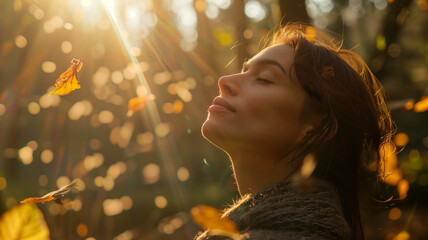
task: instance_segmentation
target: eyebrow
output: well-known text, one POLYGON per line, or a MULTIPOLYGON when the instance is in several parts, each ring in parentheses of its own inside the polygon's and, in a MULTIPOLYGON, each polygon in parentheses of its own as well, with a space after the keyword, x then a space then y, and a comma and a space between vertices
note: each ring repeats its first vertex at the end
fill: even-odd
POLYGON ((247 60, 243 63, 243 69, 248 69, 250 62, 254 62, 255 65, 273 65, 279 68, 285 76, 287 76, 287 72, 281 64, 275 60, 269 59, 258 59, 253 61, 247 60))

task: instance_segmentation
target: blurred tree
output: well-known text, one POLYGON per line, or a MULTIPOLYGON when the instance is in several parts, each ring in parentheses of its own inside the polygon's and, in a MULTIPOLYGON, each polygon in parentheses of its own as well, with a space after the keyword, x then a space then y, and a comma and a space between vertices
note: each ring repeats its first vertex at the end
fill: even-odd
POLYGON ((279 3, 282 18, 281 23, 283 25, 287 24, 289 22, 296 22, 296 21, 308 23, 312 20, 310 18, 308 15, 306 8, 305 0, 278 0, 278 5, 279 3))

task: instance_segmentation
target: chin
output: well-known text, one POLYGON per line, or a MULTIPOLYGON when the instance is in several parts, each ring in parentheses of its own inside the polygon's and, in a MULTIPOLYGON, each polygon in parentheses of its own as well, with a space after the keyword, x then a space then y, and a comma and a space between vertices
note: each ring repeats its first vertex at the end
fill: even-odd
POLYGON ((218 128, 220 127, 211 119, 207 119, 203 124, 201 128, 201 132, 203 137, 218 148, 223 149, 221 145, 218 143, 224 143, 225 139, 222 133, 221 132, 222 128, 218 128))

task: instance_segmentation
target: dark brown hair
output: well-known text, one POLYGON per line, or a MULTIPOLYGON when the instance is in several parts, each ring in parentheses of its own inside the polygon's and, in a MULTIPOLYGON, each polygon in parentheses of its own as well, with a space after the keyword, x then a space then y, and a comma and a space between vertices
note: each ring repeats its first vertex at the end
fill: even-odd
POLYGON ((300 159, 310 153, 316 154, 317 166, 313 174, 317 177, 327 180, 334 184, 339 191, 344 215, 353 232, 353 239, 364 239, 361 223, 359 206, 358 185, 360 174, 370 165, 371 169, 379 170, 381 159, 379 155, 379 150, 382 145, 390 141, 394 126, 387 106, 385 101, 386 97, 382 86, 361 57, 352 51, 341 49, 342 44, 323 32, 307 25, 294 23, 285 26, 276 31, 269 45, 282 44, 289 44, 294 50, 294 60, 293 64, 294 78, 303 88, 309 96, 306 105, 310 112, 321 114, 323 118, 316 128, 306 135, 294 152, 295 159, 300 159))

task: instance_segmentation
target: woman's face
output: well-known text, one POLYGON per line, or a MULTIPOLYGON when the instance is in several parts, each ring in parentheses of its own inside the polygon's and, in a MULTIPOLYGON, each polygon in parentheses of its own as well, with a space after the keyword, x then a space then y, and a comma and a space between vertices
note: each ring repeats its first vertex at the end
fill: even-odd
POLYGON ((245 63, 241 73, 220 77, 219 82, 220 94, 213 100, 213 104, 208 108, 208 116, 202 127, 203 136, 215 145, 231 154, 250 149, 256 151, 266 151, 266 153, 280 158, 292 150, 307 132, 311 130, 310 124, 303 122, 301 115, 303 110, 306 94, 297 82, 290 79, 293 59, 293 49, 288 45, 282 44, 272 46, 265 49, 245 63))

